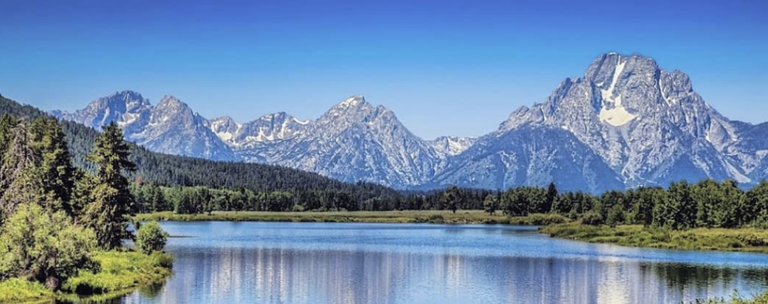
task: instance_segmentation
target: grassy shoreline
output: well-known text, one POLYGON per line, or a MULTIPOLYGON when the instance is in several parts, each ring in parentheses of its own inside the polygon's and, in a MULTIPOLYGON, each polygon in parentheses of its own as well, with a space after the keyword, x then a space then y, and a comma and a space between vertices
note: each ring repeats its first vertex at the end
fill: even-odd
POLYGON ((620 246, 650 248, 682 250, 768 253, 768 230, 751 228, 735 228, 731 229, 715 228, 700 228, 680 231, 658 228, 647 228, 640 225, 620 225, 614 228, 607 226, 592 226, 575 223, 566 223, 540 227, 539 231, 553 237, 595 243, 615 244, 620 246))
POLYGON ((134 219, 140 221, 252 221, 275 222, 312 222, 367 223, 429 223, 462 224, 499 224, 522 225, 546 225, 556 223, 565 223, 570 220, 562 216, 551 214, 534 214, 524 217, 508 217, 500 214, 492 215, 487 214, 480 210, 460 210, 455 213, 443 210, 426 210, 412 211, 359 211, 349 212, 345 211, 329 212, 256 212, 252 211, 234 212, 214 212, 210 214, 175 214, 171 212, 164 212, 135 215, 134 219))
POLYGON ((294 212, 214 212, 210 214, 177 214, 166 212, 136 215, 135 220, 178 221, 254 221, 277 222, 336 222, 353 223, 357 222, 378 223, 426 223, 535 225, 540 226, 539 231, 552 237, 595 243, 617 244, 622 246, 684 250, 749 252, 768 253, 768 230, 749 228, 728 229, 702 228, 680 231, 656 228, 648 228, 637 225, 620 225, 616 227, 584 225, 559 215, 549 214, 533 214, 523 217, 508 217, 500 214, 490 215, 480 210, 460 210, 455 213, 444 210, 420 210, 414 211, 294 212))
POLYGON ((156 252, 150 255, 134 252, 110 251, 112 252, 99 252, 94 255, 93 260, 100 265, 97 272, 82 270, 77 275, 66 280, 59 292, 53 292, 45 288, 41 283, 28 281, 16 278, 0 282, 0 303, 41 303, 62 300, 72 301, 87 300, 101 301, 129 293, 139 287, 162 283, 171 273, 172 257, 167 254, 156 252))

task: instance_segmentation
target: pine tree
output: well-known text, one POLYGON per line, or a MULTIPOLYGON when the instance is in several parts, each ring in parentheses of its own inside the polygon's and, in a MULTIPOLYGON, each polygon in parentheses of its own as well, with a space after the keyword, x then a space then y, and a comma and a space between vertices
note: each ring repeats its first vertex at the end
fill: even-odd
POLYGON ((441 198, 442 203, 449 209, 454 213, 455 213, 460 203, 461 196, 459 190, 456 186, 451 186, 446 189, 441 198))
POLYGON ((0 118, 0 165, 4 162, 6 153, 13 139, 13 129, 18 125, 19 121, 13 117, 7 114, 3 114, 0 118))
POLYGON ((547 212, 551 212, 555 202, 558 196, 558 191, 554 183, 555 182, 550 182, 547 189, 546 198, 547 205, 549 208, 545 211, 547 212))
POLYGON ((485 199, 483 203, 485 212, 493 216, 498 208, 498 202, 497 197, 493 194, 488 194, 485 199))
POLYGON ((30 129, 31 145, 39 160, 38 169, 38 173, 44 182, 42 189, 43 193, 46 197, 46 201, 53 205, 47 207, 54 211, 65 211, 68 215, 73 216, 76 212, 69 203, 72 197, 72 192, 75 182, 75 174, 76 170, 72 164, 68 148, 65 139, 65 134, 56 120, 52 118, 38 117, 32 124, 30 129))
MULTIPOLYGON (((34 202, 40 200, 41 196, 40 190, 42 187, 41 179, 36 176, 36 165, 39 161, 29 143, 29 135, 26 123, 20 123, 12 129, 12 141, 8 147, 5 159, 0 168, 0 205, 1 213, 6 217, 11 216, 15 211, 17 206, 23 203, 34 202)), ((4 219, 0 218, 0 225, 4 219)))
POLYGON ((129 182, 122 172, 134 170, 135 166, 129 159, 129 147, 124 140, 122 132, 114 122, 104 128, 103 133, 96 140, 92 154, 88 155, 88 160, 96 165, 98 169, 92 185, 88 204, 83 215, 83 222, 95 231, 99 246, 109 249, 119 248, 123 239, 130 238, 131 234, 127 230, 127 216, 131 215, 134 209, 135 201, 128 188, 129 182))

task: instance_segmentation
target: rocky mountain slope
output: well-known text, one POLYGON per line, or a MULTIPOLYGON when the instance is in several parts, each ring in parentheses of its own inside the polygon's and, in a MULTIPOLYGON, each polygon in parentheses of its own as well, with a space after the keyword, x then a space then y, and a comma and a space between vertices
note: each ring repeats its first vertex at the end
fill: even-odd
POLYGON ((516 110, 493 132, 479 138, 442 137, 429 141, 414 135, 386 107, 370 105, 363 96, 353 96, 342 101, 316 120, 300 120, 286 113, 269 114, 251 122, 239 123, 228 117, 207 120, 173 97, 167 96, 155 107, 138 93, 126 91, 95 100, 87 107, 74 113, 58 113, 59 117, 96 127, 115 120, 124 129, 128 138, 158 152, 221 160, 235 160, 282 165, 318 173, 345 181, 366 180, 400 188, 434 188, 454 184, 467 187, 488 188, 504 188, 521 185, 545 185, 554 180, 562 189, 596 192, 626 187, 667 185, 670 181, 731 178, 741 183, 754 183, 768 176, 768 123, 756 125, 730 120, 716 111, 695 92, 688 76, 682 72, 662 70, 653 59, 639 55, 608 53, 596 58, 581 77, 565 79, 544 102, 516 110))

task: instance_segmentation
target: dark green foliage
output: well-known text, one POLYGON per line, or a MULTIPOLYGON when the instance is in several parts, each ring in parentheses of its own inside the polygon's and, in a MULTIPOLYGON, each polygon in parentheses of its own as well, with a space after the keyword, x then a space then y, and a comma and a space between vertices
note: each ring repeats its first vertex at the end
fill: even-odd
POLYGON ((458 208, 463 202, 463 196, 460 191, 456 186, 449 186, 443 194, 441 201, 448 209, 455 213, 458 208))
POLYGON ((91 180, 92 184, 84 187, 91 190, 86 192, 89 203, 86 206, 81 218, 83 223, 95 231, 99 245, 104 248, 111 249, 120 247, 123 239, 132 237, 127 229, 128 216, 133 214, 135 201, 128 188, 128 181, 122 172, 134 170, 135 166, 128 158, 129 153, 128 146, 123 140, 122 131, 113 123, 104 128, 104 133, 96 139, 94 150, 87 159, 97 165, 98 169, 95 178, 91 180))
POLYGON ((581 220, 581 223, 585 225, 589 225, 596 226, 605 224, 605 221, 603 216, 600 213, 593 211, 592 211, 585 213, 581 220))
POLYGON ((48 288, 56 290, 65 279, 76 274, 76 271, 89 265, 89 255, 96 246, 94 231, 78 226, 72 225, 71 218, 63 212, 52 213, 36 204, 32 203, 20 206, 16 213, 3 225, 0 237, 0 279, 14 277, 20 277, 45 283, 48 288))
POLYGON ((39 160, 36 174, 44 181, 42 185, 42 194, 46 196, 46 200, 52 204, 49 208, 55 211, 64 211, 71 216, 77 213, 70 204, 72 193, 74 187, 76 175, 74 166, 72 164, 68 148, 65 141, 65 135, 57 121, 55 119, 41 116, 35 119, 30 127, 31 147, 36 154, 35 158, 39 160))
POLYGON ((768 183, 764 179, 756 186, 746 192, 744 206, 743 210, 744 224, 750 224, 762 228, 768 228, 768 183))
POLYGON ((485 199, 484 202, 484 208, 485 212, 491 215, 494 215, 496 211, 499 207, 499 204, 497 196, 493 194, 488 194, 485 199))
POLYGON ((162 251, 167 241, 168 235, 160 226, 157 222, 153 221, 145 224, 141 224, 141 225, 137 232, 136 240, 136 244, 140 251, 146 254, 150 254, 156 251, 162 251))
POLYGON ((554 182, 550 182, 550 184, 548 185, 546 194, 545 199, 546 204, 540 208, 543 210, 546 210, 547 212, 551 211, 553 207, 558 196, 558 191, 554 182))
POLYGON ((621 204, 615 204, 609 209, 606 220, 606 224, 612 227, 616 227, 616 226, 625 222, 625 213, 621 204))

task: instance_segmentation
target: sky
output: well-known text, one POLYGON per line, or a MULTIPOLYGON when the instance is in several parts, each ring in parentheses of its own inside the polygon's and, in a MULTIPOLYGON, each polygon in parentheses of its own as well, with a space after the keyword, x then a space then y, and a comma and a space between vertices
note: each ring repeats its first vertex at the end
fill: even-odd
POLYGON ((229 115, 242 123, 281 110, 302 119, 314 119, 350 95, 363 94, 369 103, 387 106, 416 135, 429 139, 442 135, 479 136, 495 130, 515 109, 543 101, 565 77, 580 77, 590 63, 603 52, 639 53, 654 58, 664 70, 678 69, 690 75, 695 91, 728 118, 757 123, 768 120, 768 13, 768 1, 720 0, 678 1, 556 1, 552 0, 436 1, 381 0, 377 1, 264 0, 250 1, 122 1, 0 0, 0 95, 47 110, 77 110, 96 98, 127 89, 138 91, 155 104, 166 94, 174 95, 208 118, 229 115))

